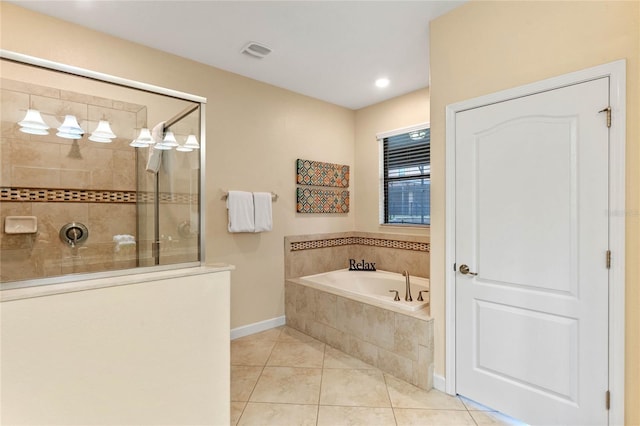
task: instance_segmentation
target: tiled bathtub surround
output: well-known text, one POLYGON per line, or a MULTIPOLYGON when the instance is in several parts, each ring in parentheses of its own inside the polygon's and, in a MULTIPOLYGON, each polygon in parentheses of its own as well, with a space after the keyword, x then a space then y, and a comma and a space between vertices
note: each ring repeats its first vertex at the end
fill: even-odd
POLYGON ((399 313, 312 288, 301 283, 296 279, 288 279, 285 284, 285 311, 288 326, 303 332, 344 352, 423 389, 430 390, 433 385, 433 321, 425 310, 409 314, 399 313))
POLYGON ((304 285, 297 278, 303 276, 347 268, 351 259, 363 260, 376 263, 377 269, 400 273, 407 269, 412 276, 429 277, 429 237, 378 233, 346 232, 285 237, 285 310, 288 325, 423 389, 431 389, 433 372, 433 322, 427 310, 411 313, 394 312, 304 285))
POLYGON ((285 278, 292 278, 347 268, 349 264, 349 259, 363 260, 376 263, 377 269, 400 273, 407 269, 411 275, 429 278, 430 240, 428 236, 419 236, 379 233, 351 232, 292 236, 285 237, 285 278))

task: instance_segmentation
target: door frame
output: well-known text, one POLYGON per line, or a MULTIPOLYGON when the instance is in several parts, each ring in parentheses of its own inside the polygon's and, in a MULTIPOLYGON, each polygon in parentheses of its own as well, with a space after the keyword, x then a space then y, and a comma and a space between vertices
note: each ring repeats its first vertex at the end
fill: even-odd
POLYGON ((609 272, 609 387, 611 394, 611 402, 609 414, 609 425, 624 424, 625 282, 625 171, 626 119, 626 60, 622 59, 617 61, 479 97, 448 105, 446 109, 446 132, 445 163, 446 167, 445 218, 445 353, 445 391, 452 395, 456 395, 456 296, 454 263, 456 250, 455 240, 456 234, 455 215, 456 177, 455 160, 456 114, 463 111, 572 85, 604 77, 610 77, 610 103, 612 119, 609 135, 610 139, 609 152, 609 237, 612 260, 609 272))

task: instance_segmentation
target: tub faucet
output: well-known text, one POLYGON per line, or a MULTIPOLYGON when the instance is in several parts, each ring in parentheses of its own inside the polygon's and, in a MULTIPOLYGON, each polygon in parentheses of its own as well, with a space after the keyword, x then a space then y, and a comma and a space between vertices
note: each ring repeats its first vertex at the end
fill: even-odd
POLYGON ((413 301, 411 294, 410 283, 410 276, 407 270, 404 270, 402 274, 405 278, 406 285, 405 300, 406 301, 413 301))

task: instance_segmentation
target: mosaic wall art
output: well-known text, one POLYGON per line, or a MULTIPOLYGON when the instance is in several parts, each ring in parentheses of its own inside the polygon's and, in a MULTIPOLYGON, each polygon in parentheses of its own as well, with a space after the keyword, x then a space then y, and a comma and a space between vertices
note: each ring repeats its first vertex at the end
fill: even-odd
POLYGON ((349 191, 345 190, 312 189, 309 188, 297 188, 297 213, 349 213, 349 191))
POLYGON ((297 159, 297 184, 302 185, 330 187, 346 188, 349 187, 349 165, 344 165, 307 160, 297 159))

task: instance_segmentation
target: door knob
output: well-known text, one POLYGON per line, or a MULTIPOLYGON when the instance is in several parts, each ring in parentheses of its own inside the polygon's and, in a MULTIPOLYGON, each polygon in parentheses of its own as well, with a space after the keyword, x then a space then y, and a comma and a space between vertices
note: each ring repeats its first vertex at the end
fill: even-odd
POLYGON ((464 275, 471 275, 476 276, 477 274, 478 273, 472 272, 471 273, 469 268, 466 264, 462 264, 459 268, 460 273, 464 275))

